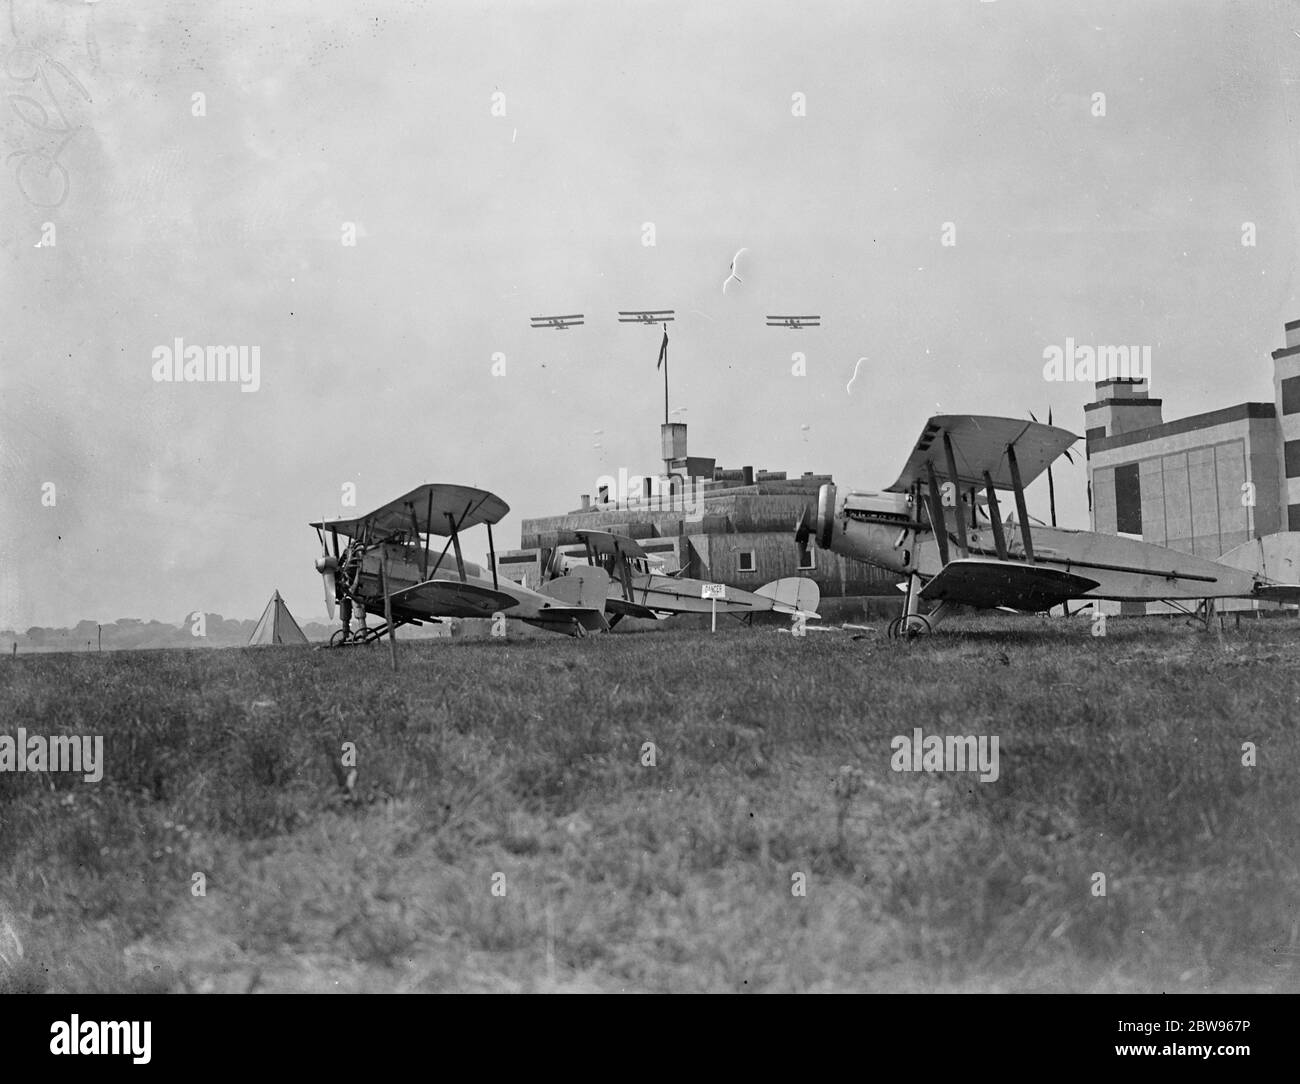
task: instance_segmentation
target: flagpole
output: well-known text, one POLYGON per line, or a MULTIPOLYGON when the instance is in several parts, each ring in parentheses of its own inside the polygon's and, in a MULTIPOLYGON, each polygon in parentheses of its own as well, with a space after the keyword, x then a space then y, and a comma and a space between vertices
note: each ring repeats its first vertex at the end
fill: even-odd
POLYGON ((668 379, 668 361, 666 339, 666 321, 663 325, 665 337, 665 343, 663 352, 664 370, 664 382, 665 386, 664 390, 665 400, 664 398, 665 409, 664 422, 665 426, 669 424, 669 402, 668 379))

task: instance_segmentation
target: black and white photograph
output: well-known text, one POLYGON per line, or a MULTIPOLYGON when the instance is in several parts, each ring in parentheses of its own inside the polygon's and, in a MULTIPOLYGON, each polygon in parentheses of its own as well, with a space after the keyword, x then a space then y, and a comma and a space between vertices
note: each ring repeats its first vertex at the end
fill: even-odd
POLYGON ((0 994, 114 998, 49 1020, 40 1051, 149 1063, 150 1033, 135 1005, 197 1003, 178 994, 901 994, 982 1006, 990 995, 1090 995, 1109 1020, 1088 1034, 1109 1060, 1251 1058, 1251 1013, 1219 998, 1300 993, 1300 5, 1238 0, 596 1, 592 0, 0 0, 0 994), (1159 1014, 1125 1013, 1123 995, 1190 995, 1159 1014))

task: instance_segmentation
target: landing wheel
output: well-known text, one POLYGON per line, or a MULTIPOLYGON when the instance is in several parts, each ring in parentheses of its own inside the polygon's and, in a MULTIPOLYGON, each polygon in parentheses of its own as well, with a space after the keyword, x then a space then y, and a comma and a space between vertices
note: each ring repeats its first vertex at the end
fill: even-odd
POLYGON ((932 631, 932 625, 925 615, 917 613, 897 618, 890 623, 887 629, 887 636, 892 639, 903 639, 912 640, 921 635, 929 635, 932 631))
POLYGON ((330 648, 336 647, 345 646, 350 643, 350 636, 349 632, 346 628, 342 628, 333 633, 329 641, 330 648))

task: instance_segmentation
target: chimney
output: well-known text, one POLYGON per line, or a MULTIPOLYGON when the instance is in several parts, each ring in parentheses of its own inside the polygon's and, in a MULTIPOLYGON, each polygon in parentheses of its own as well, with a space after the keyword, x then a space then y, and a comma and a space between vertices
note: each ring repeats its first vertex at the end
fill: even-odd
POLYGON ((747 465, 742 468, 743 474, 743 484, 747 486, 754 484, 754 469, 751 465, 747 465))
POLYGON ((1113 378, 1095 382, 1095 401, 1084 404, 1086 446, 1085 451, 1089 457, 1095 439, 1133 432, 1162 424, 1162 400, 1150 397, 1146 379, 1113 378))
POLYGON ((581 508, 581 512, 589 512, 591 500, 589 494, 583 494, 580 496, 581 508))

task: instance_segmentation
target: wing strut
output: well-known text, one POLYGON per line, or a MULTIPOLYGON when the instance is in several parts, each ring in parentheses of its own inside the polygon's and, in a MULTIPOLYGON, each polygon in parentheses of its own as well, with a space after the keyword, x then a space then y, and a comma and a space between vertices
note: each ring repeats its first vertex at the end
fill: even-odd
POLYGON ((459 538, 457 524, 451 513, 447 513, 447 518, 451 536, 451 543, 454 548, 458 569, 460 579, 462 583, 467 582, 467 580, 459 538))
POLYGON ((995 488, 990 474, 987 470, 983 472, 986 488, 988 507, 998 560, 1008 560, 1008 554, 1003 526, 997 501, 995 488))
MULTIPOLYGON (((425 533, 424 564, 422 568, 422 579, 427 580, 428 574, 429 534, 425 533)), ((425 524, 426 524, 426 530, 431 522, 433 493, 431 488, 428 493, 425 524)))
POLYGON ((949 553, 947 529, 936 477, 932 461, 927 461, 928 487, 927 498, 932 528, 934 530, 942 564, 946 566, 949 561, 949 553))
POLYGON ((489 562, 492 568, 493 584, 494 590, 499 590, 497 566, 495 555, 491 524, 489 523, 487 527, 489 550, 489 562))
POLYGON ((951 439, 945 430, 943 440, 948 477, 953 486, 957 501, 957 506, 955 518, 959 551, 963 558, 969 557, 969 551, 965 519, 960 504, 960 498, 961 492, 951 439))
POLYGON ((630 559, 620 552, 616 552, 616 559, 619 564, 619 574, 625 599, 633 602, 634 596, 630 559))
POLYGON ((1008 464, 1012 479, 1018 517, 1020 524, 1025 553, 1025 559, 1030 562, 1034 562, 1034 555, 1032 543, 1030 526, 1021 478, 1013 444, 1008 444, 1007 449, 1008 464))
MULTIPOLYGON (((413 533, 412 537, 415 544, 418 545, 420 541, 420 533, 418 527, 418 520, 413 505, 408 503, 407 507, 410 515, 413 533)), ((426 540, 421 557, 421 580, 427 579, 427 542, 426 540)))

